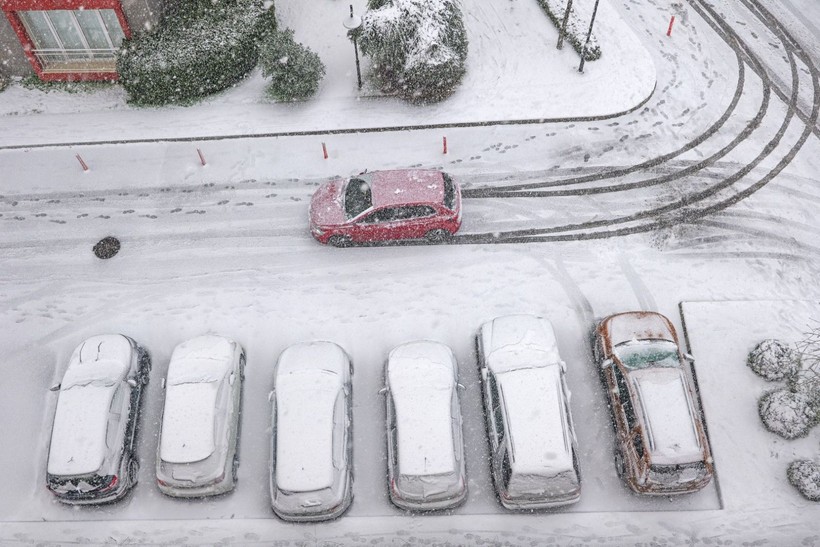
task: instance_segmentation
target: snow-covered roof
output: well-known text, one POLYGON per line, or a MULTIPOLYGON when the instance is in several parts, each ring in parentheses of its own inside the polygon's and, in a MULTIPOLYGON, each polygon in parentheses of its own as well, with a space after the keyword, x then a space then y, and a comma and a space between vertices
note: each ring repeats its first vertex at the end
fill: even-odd
POLYGON ((561 361, 554 332, 550 323, 544 319, 533 315, 515 314, 496 318, 484 324, 481 331, 485 334, 485 344, 484 349, 487 366, 496 374, 512 369, 546 365, 561 361))
POLYGON ((178 345, 174 350, 171 358, 167 375, 167 385, 171 386, 185 383, 198 382, 212 382, 221 380, 230 369, 233 364, 236 343, 224 337, 213 335, 204 335, 186 341, 178 345))
POLYGON ((455 385, 454 358, 450 349, 445 345, 434 342, 421 341, 404 344, 391 351, 387 367, 387 379, 396 412, 399 473, 406 475, 429 475, 449 473, 455 470, 455 459, 453 429, 451 409, 452 396, 455 385))
POLYGON ((613 346, 631 340, 641 340, 654 339, 675 341, 667 319, 660 314, 652 312, 628 312, 611 316, 608 320, 608 326, 610 339, 613 346))
POLYGON ((441 171, 432 170, 408 169, 406 170, 382 171, 372 172, 370 181, 373 207, 379 207, 420 203, 439 203, 444 201, 444 183, 441 171))
POLYGON ((635 371, 629 374, 638 393, 638 399, 650 444, 650 450, 655 464, 668 465, 701 461, 703 455, 694 421, 692 404, 682 372, 678 369, 660 368, 635 371))
POLYGON ((61 390, 65 390, 75 386, 81 386, 92 382, 99 385, 115 383, 123 379, 130 366, 132 351, 132 346, 128 339, 122 335, 116 334, 92 336, 76 347, 70 359, 68 367, 61 383, 61 390))
POLYGON ((348 365, 347 357, 341 347, 329 342, 307 342, 288 347, 282 354, 278 362, 275 380, 276 414, 275 434, 276 438, 276 482, 279 489, 294 492, 307 492, 332 486, 334 475, 333 449, 334 407, 345 380, 345 369, 348 365))
POLYGON ((569 427, 566 418, 560 378, 561 369, 558 365, 508 371, 496 376, 506 416, 508 430, 507 435, 512 451, 512 468, 517 473, 543 475, 549 475, 572 468, 571 441, 566 432, 569 427))

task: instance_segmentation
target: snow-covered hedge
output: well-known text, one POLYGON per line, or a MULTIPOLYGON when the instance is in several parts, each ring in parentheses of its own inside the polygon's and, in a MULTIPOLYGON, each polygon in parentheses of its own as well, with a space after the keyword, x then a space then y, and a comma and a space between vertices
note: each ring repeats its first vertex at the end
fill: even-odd
POLYGON ((0 74, 0 92, 1 92, 9 85, 10 81, 10 80, 1 73, 0 74))
MULTIPOLYGON (((583 20, 578 14, 576 8, 576 3, 582 0, 574 0, 573 4, 567 24, 566 35, 565 39, 580 55, 583 49, 586 38, 589 28, 589 19, 583 20)), ((555 25, 560 33, 567 5, 567 0, 537 0, 550 19, 555 25)), ((596 60, 601 57, 602 52, 594 31, 593 32, 586 50, 585 59, 588 61, 596 60)))
POLYGON ((812 427, 816 424, 818 416, 813 407, 809 398, 805 393, 792 391, 788 389, 782 389, 768 392, 761 397, 758 403, 759 414, 764 425, 768 430, 786 439, 793 439, 806 436, 812 427))
POLYGON ((325 73, 325 67, 317 54, 301 44, 294 41, 292 29, 270 33, 259 45, 259 62, 262 68, 263 76, 271 78, 271 82, 267 89, 267 94, 276 100, 283 101, 304 100, 311 96, 317 91, 320 81, 325 73))
POLYGON ((810 501, 820 501, 820 464, 810 460, 798 460, 791 463, 788 468, 787 474, 789 482, 798 489, 799 492, 810 501))
POLYGON ((118 53, 117 66, 121 84, 128 92, 131 101, 138 104, 160 105, 170 103, 188 103, 194 100, 225 89, 245 77, 256 64, 258 57, 257 40, 274 26, 272 3, 259 0, 186 0, 177 2, 176 7, 155 32, 140 34, 124 41, 118 53))
POLYGON ((756 346, 749 354, 747 358, 747 365, 757 374, 769 381, 779 381, 793 376, 800 368, 800 355, 788 345, 778 340, 772 339, 765 339, 756 346))
POLYGON ((457 0, 369 0, 369 8, 362 20, 362 26, 357 35, 363 53, 372 59, 373 76, 385 92, 396 93, 411 101, 420 103, 440 101, 451 94, 464 76, 468 44, 462 13, 457 0))

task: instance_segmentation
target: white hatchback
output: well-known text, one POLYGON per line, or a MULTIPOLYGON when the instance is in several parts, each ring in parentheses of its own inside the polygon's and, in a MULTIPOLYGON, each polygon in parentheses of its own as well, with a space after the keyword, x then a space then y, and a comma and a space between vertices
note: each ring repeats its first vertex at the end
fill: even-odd
POLYGON ((160 429, 156 468, 157 484, 162 493, 175 497, 201 497, 225 493, 235 488, 238 463, 238 445, 245 360, 244 349, 237 343, 221 336, 205 335, 181 343, 174 349, 164 383, 165 399, 160 429))

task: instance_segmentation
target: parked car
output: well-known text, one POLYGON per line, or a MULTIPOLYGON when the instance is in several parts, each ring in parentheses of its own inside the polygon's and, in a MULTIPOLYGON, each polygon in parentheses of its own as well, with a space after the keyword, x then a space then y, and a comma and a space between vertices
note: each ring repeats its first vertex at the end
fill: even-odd
POLYGON ((47 487, 60 501, 70 504, 99 504, 120 499, 137 483, 139 466, 136 454, 136 441, 144 386, 148 383, 151 364, 150 355, 132 339, 119 333, 89 337, 74 350, 61 383, 51 389, 59 393, 49 447, 47 469, 47 487))
POLYGON ((607 317, 598 324, 595 333, 594 352, 609 400, 616 434, 615 461, 617 471, 631 489, 638 493, 666 495, 693 492, 701 489, 709 483, 713 474, 713 462, 700 407, 686 361, 691 358, 682 353, 674 327, 665 316, 652 312, 626 312, 607 317))
POLYGON ((577 442, 569 405, 570 392, 565 381, 566 366, 559 353, 552 325, 545 319, 536 316, 519 314, 499 317, 482 325, 476 338, 477 350, 483 389, 486 422, 491 452, 491 472, 501 504, 508 509, 545 509, 574 503, 580 498, 581 482, 577 454, 577 442))
POLYGON ((344 179, 335 179, 322 185, 313 195, 310 207, 310 226, 313 237, 322 243, 343 247, 355 243, 424 238, 434 243, 448 240, 461 226, 461 195, 459 187, 448 174, 435 170, 410 170, 376 171, 344 179))
POLYGON ((294 344, 282 352, 275 368, 272 398, 272 420, 273 428, 271 458, 270 490, 273 510, 280 518, 290 521, 320 521, 338 517, 348 508, 352 500, 352 366, 345 351, 334 343, 321 341, 294 344))
POLYGON ((417 341, 398 346, 390 352, 385 369, 385 381, 389 492, 391 501, 400 508, 411 510, 436 510, 456 507, 466 499, 467 491, 466 474, 463 450, 462 423, 458 394, 457 363, 450 348, 437 342, 417 341))
POLYGON ((157 451, 156 470, 157 484, 162 493, 175 497, 201 497, 226 493, 235 487, 239 462, 238 451, 244 370, 246 360, 243 348, 234 341, 217 335, 204 335, 181 343, 174 349, 163 385, 165 397, 157 451))

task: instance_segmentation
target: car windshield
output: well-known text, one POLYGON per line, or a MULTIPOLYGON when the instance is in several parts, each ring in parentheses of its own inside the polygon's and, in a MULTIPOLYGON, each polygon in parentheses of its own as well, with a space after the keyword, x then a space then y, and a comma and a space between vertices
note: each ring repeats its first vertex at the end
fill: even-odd
POLYGON ((635 370, 651 367, 679 367, 677 344, 663 340, 632 340, 618 345, 614 348, 614 352, 618 359, 629 369, 635 370))
POLYGON ((372 207, 372 194, 370 184, 370 175, 363 174, 351 178, 348 182, 345 190, 344 203, 345 214, 348 219, 352 219, 368 209, 372 207))

